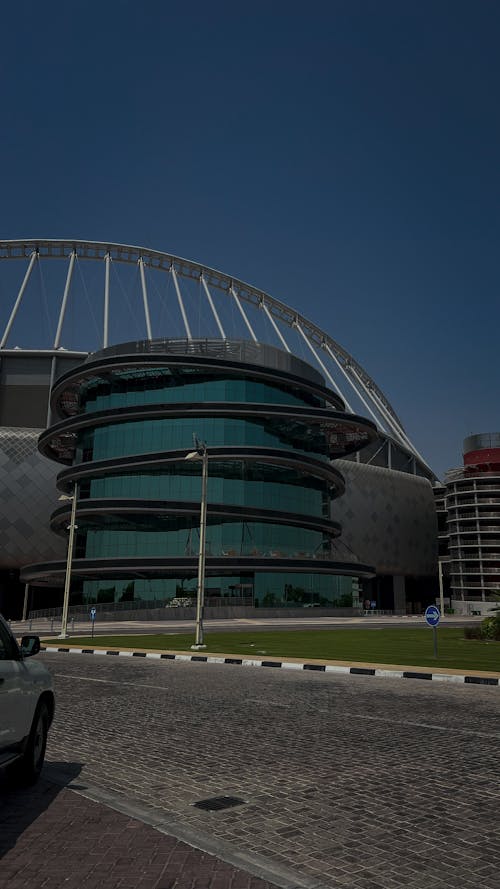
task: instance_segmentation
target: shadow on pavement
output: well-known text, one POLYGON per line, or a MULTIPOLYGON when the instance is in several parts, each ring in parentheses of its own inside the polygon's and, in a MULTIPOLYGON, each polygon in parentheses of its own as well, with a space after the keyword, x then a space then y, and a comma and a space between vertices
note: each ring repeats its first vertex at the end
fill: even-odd
POLYGON ((14 847, 24 832, 51 804, 63 788, 72 782, 80 773, 83 764, 73 762, 51 762, 45 764, 40 778, 34 786, 25 788, 16 787, 13 780, 8 773, 0 776, 0 858, 10 849, 14 847))

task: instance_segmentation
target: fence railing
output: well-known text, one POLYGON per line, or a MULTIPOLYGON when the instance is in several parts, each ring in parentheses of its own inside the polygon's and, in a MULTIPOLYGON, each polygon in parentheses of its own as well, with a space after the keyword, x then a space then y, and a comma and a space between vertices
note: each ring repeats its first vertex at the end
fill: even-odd
MULTIPOLYGON (((108 612, 128 614, 138 611, 163 609, 168 610, 178 607, 196 607, 196 596, 192 597, 180 597, 169 602, 163 600, 136 600, 128 602, 107 602, 82 604, 68 607, 68 617, 83 620, 88 620, 91 606, 97 609, 97 615, 108 612)), ((224 597, 208 596, 204 600, 205 607, 226 607, 253 606, 253 597, 224 597)), ((33 620, 44 619, 60 619, 62 615, 62 605, 54 608, 35 610, 30 611, 28 617, 33 620)))

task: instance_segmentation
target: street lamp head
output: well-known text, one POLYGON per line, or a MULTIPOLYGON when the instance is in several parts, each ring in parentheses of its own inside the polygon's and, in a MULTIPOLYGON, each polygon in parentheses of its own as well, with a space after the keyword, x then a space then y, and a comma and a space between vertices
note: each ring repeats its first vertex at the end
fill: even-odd
POLYGON ((207 447, 205 442, 200 440, 196 434, 197 433, 193 433, 193 446, 195 450, 192 451, 187 454, 184 459, 189 460, 203 459, 207 454, 207 447))
POLYGON ((193 442, 193 446, 197 451, 201 451, 206 448, 205 442, 204 442, 199 439, 197 434, 193 432, 192 434, 193 442))

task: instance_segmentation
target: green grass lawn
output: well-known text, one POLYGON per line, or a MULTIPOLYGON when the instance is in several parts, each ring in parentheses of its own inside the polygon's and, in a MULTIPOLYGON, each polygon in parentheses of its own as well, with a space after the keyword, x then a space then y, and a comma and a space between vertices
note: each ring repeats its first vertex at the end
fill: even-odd
MULTIPOLYGON (((302 659, 323 659, 420 666, 434 668, 454 668, 462 670, 500 671, 500 642, 484 642, 464 639, 463 628, 439 628, 438 633, 438 658, 433 657, 433 633, 429 627, 417 628, 306 630, 302 631, 230 632, 209 632, 205 637, 206 651, 246 657, 292 657, 302 659)), ((190 651, 195 636, 191 634, 138 635, 118 636, 72 637, 68 642, 79 647, 143 648, 153 650, 190 651)), ((55 639, 47 639, 44 644, 54 645, 55 639)))

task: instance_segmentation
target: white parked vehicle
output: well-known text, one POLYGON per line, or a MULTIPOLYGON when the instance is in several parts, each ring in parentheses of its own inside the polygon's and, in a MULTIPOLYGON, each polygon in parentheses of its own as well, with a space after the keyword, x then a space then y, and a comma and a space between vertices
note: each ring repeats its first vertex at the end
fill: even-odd
POLYGON ((0 768, 12 766, 14 772, 22 783, 35 783, 43 766, 48 731, 54 715, 55 703, 52 678, 49 672, 43 664, 30 658, 41 650, 39 636, 24 636, 19 646, 8 625, 0 614, 0 768))

